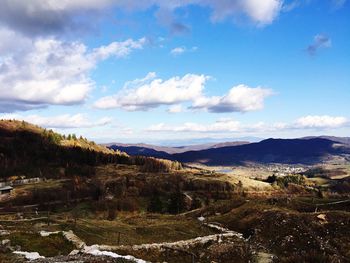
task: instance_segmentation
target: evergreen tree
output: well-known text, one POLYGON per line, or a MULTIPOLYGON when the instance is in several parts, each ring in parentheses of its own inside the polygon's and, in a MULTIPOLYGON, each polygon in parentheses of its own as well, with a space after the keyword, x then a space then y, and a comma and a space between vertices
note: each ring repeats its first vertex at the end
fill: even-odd
POLYGON ((148 211, 150 212, 157 213, 161 213, 163 210, 163 204, 160 198, 158 193, 154 193, 151 198, 150 203, 148 207, 148 211))
POLYGON ((185 209, 185 202, 183 194, 179 190, 172 194, 171 194, 168 207, 168 212, 172 214, 178 214, 184 211, 185 209))

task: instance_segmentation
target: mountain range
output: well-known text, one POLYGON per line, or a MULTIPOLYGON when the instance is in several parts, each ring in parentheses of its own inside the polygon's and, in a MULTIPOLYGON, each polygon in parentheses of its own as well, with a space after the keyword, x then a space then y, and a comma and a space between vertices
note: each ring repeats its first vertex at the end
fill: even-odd
POLYGON ((350 147, 350 138, 344 137, 335 137, 327 136, 313 137, 309 137, 294 139, 267 139, 260 142, 248 143, 250 142, 230 142, 211 144, 206 144, 177 147, 167 147, 144 144, 112 144, 108 145, 109 148, 123 151, 131 155, 141 155, 180 161, 186 163, 200 163, 208 165, 233 165, 251 163, 274 163, 297 164, 314 164, 330 160, 337 156, 349 161, 350 147))

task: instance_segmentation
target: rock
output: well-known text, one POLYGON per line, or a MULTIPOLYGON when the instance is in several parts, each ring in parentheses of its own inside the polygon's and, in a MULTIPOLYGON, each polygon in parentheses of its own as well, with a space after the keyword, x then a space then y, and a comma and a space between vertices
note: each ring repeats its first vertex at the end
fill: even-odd
POLYGON ((4 246, 9 246, 11 241, 8 239, 3 239, 5 240, 1 240, 1 245, 4 246))
POLYGON ((9 231, 5 230, 0 230, 0 236, 8 235, 11 233, 9 231))
POLYGON ((5 253, 9 251, 11 251, 11 247, 10 244, 11 244, 9 239, 3 239, 5 240, 1 240, 0 247, 0 252, 5 253))
POLYGON ((201 222, 205 221, 205 217, 201 216, 197 218, 200 222, 201 222))
POLYGON ((78 250, 74 250, 72 251, 71 251, 69 255, 76 255, 80 253, 80 251, 78 250))
POLYGON ((321 224, 323 224, 327 223, 326 214, 319 214, 317 217, 319 220, 321 224))

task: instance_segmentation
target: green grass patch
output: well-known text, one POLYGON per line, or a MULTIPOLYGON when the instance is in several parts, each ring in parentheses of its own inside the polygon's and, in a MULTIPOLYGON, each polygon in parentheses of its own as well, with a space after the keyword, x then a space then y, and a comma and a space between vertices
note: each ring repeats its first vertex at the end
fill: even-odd
POLYGON ((50 257, 60 255, 68 255, 74 248, 73 244, 65 239, 62 234, 54 234, 46 237, 42 237, 39 233, 28 233, 16 232, 12 233, 10 237, 12 245, 17 245, 21 247, 21 251, 33 252, 37 252, 41 255, 46 257, 50 257))

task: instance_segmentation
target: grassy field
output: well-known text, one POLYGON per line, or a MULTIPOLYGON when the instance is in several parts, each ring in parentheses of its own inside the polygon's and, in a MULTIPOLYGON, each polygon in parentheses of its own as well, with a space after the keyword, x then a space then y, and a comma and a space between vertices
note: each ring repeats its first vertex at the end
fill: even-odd
POLYGON ((68 223, 62 223, 59 227, 63 230, 68 230, 73 229, 75 233, 85 241, 89 245, 97 244, 118 245, 118 240, 120 237, 119 244, 122 245, 130 245, 148 243, 169 242, 192 238, 213 234, 213 231, 205 227, 201 227, 197 219, 189 218, 178 216, 154 214, 140 214, 120 213, 118 218, 112 221, 105 220, 80 218, 76 220, 76 224, 72 222, 68 223))
POLYGON ((75 247, 69 242, 64 238, 62 234, 56 234, 45 237, 43 237, 38 233, 15 232, 10 235, 11 245, 12 245, 21 247, 21 251, 33 251, 37 252, 41 255, 46 257, 50 257, 60 255, 66 255, 70 253, 75 247))
POLYGON ((268 176, 272 175, 272 172, 266 170, 258 167, 245 167, 241 166, 233 167, 211 166, 199 165, 194 165, 195 168, 199 168, 196 173, 203 173, 202 177, 210 179, 214 177, 221 181, 225 181, 230 183, 234 185, 242 184, 245 191, 249 192, 250 191, 274 191, 270 184, 261 181, 262 179, 266 179, 268 176), (204 171, 209 171, 206 173, 202 172, 204 171))

